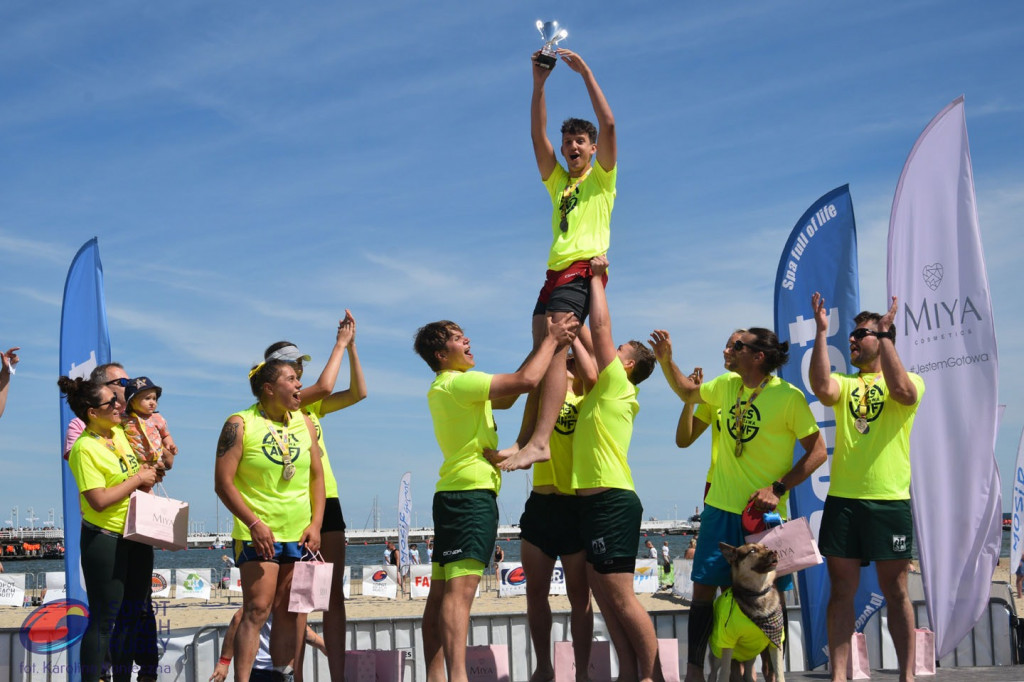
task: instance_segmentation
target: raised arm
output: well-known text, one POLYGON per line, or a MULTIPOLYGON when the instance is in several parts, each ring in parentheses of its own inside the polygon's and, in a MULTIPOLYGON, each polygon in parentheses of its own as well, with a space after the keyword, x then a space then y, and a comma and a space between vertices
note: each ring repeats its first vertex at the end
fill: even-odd
POLYGON ((655 329, 651 334, 650 345, 670 387, 684 402, 694 404, 703 402, 700 397, 699 385, 689 378, 685 376, 672 359, 672 349, 670 335, 666 330, 655 329))
POLYGON ((340 369, 342 357, 347 347, 354 337, 355 331, 355 321, 350 311, 346 309, 344 318, 339 323, 335 343, 324 368, 316 382, 301 389, 300 394, 300 405, 304 407, 317 401, 325 399, 333 392, 340 369))
POLYGON ((366 398, 367 394, 367 389, 364 375, 356 348, 355 337, 356 324, 354 319, 347 310, 343 325, 350 333, 346 345, 349 357, 350 379, 348 388, 342 391, 335 392, 324 398, 321 407, 321 414, 327 414, 348 407, 366 398))
MULTIPOLYGON (((678 448, 687 448, 701 436, 708 426, 708 424, 695 417, 695 403, 684 403, 677 425, 675 440, 678 448)), ((702 382, 703 376, 702 368, 698 367, 689 375, 690 380, 698 385, 702 382)))
POLYGON ((488 398, 492 401, 525 393, 539 385, 557 349, 572 342, 578 323, 577 319, 570 315, 556 322, 552 316, 547 318, 547 333, 537 348, 514 374, 497 374, 492 377, 488 398))
POLYGON ((584 338, 590 335, 589 328, 585 325, 581 325, 577 336, 572 345, 575 368, 575 376, 580 379, 583 386, 584 392, 589 392, 596 383, 599 375, 594 357, 588 349, 588 345, 584 338))
POLYGON ((590 279, 590 292, 591 296, 589 324, 598 374, 615 360, 617 353, 612 334, 610 314, 607 302, 603 280, 608 268, 608 260, 606 256, 599 256, 590 260, 592 275, 590 279))
POLYGON ((546 102, 544 90, 545 82, 553 70, 541 67, 536 63, 536 59, 540 52, 534 52, 531 62, 533 75, 533 89, 531 99, 531 136, 537 164, 542 180, 547 180, 551 175, 557 163, 554 149, 546 133, 547 119, 546 102))
POLYGON ((614 117, 611 109, 591 70, 579 55, 567 49, 559 49, 558 53, 566 64, 573 70, 582 75, 585 84, 598 122, 597 159, 601 166, 608 171, 612 170, 617 162, 617 142, 614 117))
POLYGON ((816 327, 815 339, 809 369, 809 380, 811 389, 814 394, 823 405, 831 407, 838 401, 840 394, 840 387, 838 382, 831 377, 831 362, 829 358, 827 338, 828 326, 828 314, 824 297, 815 291, 811 299, 816 327))
MULTIPOLYGON (((896 351, 894 339, 878 337, 879 351, 882 372, 890 396, 897 402, 903 405, 914 405, 918 399, 917 388, 910 379, 896 351)), ((879 332, 889 332, 893 327, 893 322, 898 310, 898 298, 893 296, 890 308, 878 323, 879 332)))

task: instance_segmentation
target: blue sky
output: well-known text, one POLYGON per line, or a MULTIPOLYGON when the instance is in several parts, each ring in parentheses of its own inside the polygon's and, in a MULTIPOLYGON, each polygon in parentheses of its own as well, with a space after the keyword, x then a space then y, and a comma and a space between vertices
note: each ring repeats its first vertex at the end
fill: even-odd
MULTIPOLYGON (((0 346, 21 345, 23 357, 0 428, 0 522, 13 508, 60 515, 57 369, 60 301, 68 264, 82 242, 99 236, 114 358, 165 388, 161 408, 181 449, 167 491, 191 501, 193 518, 214 527, 213 452, 224 418, 251 403, 245 372, 266 345, 283 337, 294 341, 321 366, 345 307, 355 313, 369 399, 324 421, 349 527, 363 528, 378 494, 385 525, 394 525, 399 478, 409 469, 418 521, 426 525, 440 458, 424 397, 432 374, 410 347, 417 326, 442 317, 464 325, 482 371, 512 372, 530 348, 529 320, 550 243, 549 200, 539 180, 529 140, 530 53, 540 45, 533 21, 556 18, 571 32, 565 44, 591 65, 617 117, 620 179, 612 229, 610 302, 616 339, 645 338, 655 326, 672 331, 679 363, 717 374, 722 343, 735 326, 771 326, 774 276, 787 235, 804 210, 826 191, 849 182, 858 223, 862 305, 884 307, 886 239, 892 196, 908 151, 932 115, 964 93, 979 208, 1000 348, 1001 402, 1007 406, 996 449, 1008 509, 1010 473, 1024 418, 1024 396, 1015 369, 1024 362, 1019 232, 1024 200, 1024 96, 1019 71, 1024 43, 1024 12, 1014 3, 921 2, 625 3, 584 3, 510 3, 257 4, 236 2, 3 4, 4 48, 0 56, 0 291, 4 310, 0 346)), ((690 515, 701 498, 709 445, 706 439, 684 452, 672 444, 679 403, 658 373, 643 386, 630 460, 646 516, 690 515)), ((564 116, 592 116, 582 80, 562 64, 547 82, 551 130, 564 116)), ((502 522, 517 521, 528 486, 527 473, 507 475, 501 498, 502 522)), ((518 428, 519 409, 498 414, 500 440, 507 442, 518 428)))

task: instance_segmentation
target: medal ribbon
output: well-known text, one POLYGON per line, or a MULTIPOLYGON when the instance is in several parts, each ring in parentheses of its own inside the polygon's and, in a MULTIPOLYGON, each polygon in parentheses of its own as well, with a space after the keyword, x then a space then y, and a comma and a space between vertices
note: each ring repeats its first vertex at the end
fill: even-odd
POLYGON ((742 455, 742 438, 744 423, 747 415, 752 407, 754 402, 773 376, 768 374, 763 380, 758 387, 754 389, 749 398, 744 409, 741 412, 742 396, 742 387, 738 393, 734 410, 736 417, 735 437, 736 445, 735 455, 738 457, 742 455))
POLYGON ((102 443, 112 452, 116 455, 125 466, 127 472, 131 473, 131 466, 125 457, 123 453, 119 452, 114 445, 112 438, 108 439, 101 436, 90 430, 89 429, 88 434, 102 443))
POLYGON ((877 373, 869 385, 866 383, 861 375, 858 373, 858 379, 863 389, 860 399, 860 403, 857 407, 857 413, 859 418, 866 418, 868 413, 867 401, 869 393, 871 389, 882 375, 881 373, 877 373))
POLYGON ((560 205, 561 218, 560 229, 565 233, 568 229, 567 208, 569 199, 579 186, 588 176, 594 167, 591 165, 585 171, 576 181, 575 183, 567 184, 563 190, 560 205))
MULTIPOLYGON (((290 450, 287 443, 278 432, 272 421, 267 417, 266 413, 260 410, 260 414, 264 419, 270 433, 281 449, 283 462, 282 465, 282 473, 288 467, 292 465, 290 450)), ((287 429, 287 424, 284 425, 287 429)), ((288 430, 285 430, 286 435, 288 430)))

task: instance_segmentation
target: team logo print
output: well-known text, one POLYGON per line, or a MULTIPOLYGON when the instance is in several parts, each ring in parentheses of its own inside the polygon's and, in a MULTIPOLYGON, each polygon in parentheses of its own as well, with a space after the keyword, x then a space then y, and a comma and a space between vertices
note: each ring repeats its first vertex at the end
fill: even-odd
MULTIPOLYGON (((280 447, 273 435, 268 433, 263 438, 262 447, 263 455, 276 464, 281 465, 284 461, 280 447)), ((300 452, 296 439, 292 434, 287 433, 288 447, 293 464, 298 460, 300 452)))
POLYGON ((164 590, 168 587, 168 583, 165 577, 157 573, 153 573, 151 579, 151 592, 156 593, 164 590))
POLYGON ((371 577, 371 580, 376 583, 380 583, 385 582, 388 578, 387 570, 381 569, 376 571, 375 571, 371 577))
POLYGON ((870 386, 865 406, 868 412, 864 415, 860 415, 861 399, 861 393, 864 387, 860 385, 854 388, 851 392, 848 407, 850 413, 854 419, 863 417, 869 422, 875 421, 880 415, 884 407, 884 393, 881 386, 876 385, 870 386))
POLYGON ((525 572, 521 566, 510 569, 502 569, 502 582, 503 582, 511 586, 518 586, 526 583, 526 577, 525 572))
POLYGON ((602 537, 591 540, 591 548, 593 553, 597 555, 603 554, 607 551, 605 542, 603 536, 602 537))
POLYGON ((907 552, 907 539, 905 535, 892 535, 892 552, 907 552))
POLYGON ((941 262, 923 266, 922 275, 924 283, 933 291, 937 290, 941 283, 943 278, 944 270, 941 262))
POLYGON ((561 410, 555 425, 554 430, 563 435, 570 435, 574 433, 578 417, 578 409, 576 405, 569 403, 564 403, 561 410))
POLYGON ((744 415, 743 424, 743 433, 737 436, 737 411, 734 405, 730 410, 726 425, 728 432, 732 438, 741 441, 745 443, 750 441, 756 436, 760 429, 760 425, 762 416, 756 405, 749 405, 745 402, 739 406, 739 413, 744 415))
POLYGON ((89 613, 87 605, 77 600, 68 599, 51 602, 35 609, 23 622, 20 632, 22 646, 33 653, 40 654, 60 652, 73 645, 82 638, 88 625, 89 613))

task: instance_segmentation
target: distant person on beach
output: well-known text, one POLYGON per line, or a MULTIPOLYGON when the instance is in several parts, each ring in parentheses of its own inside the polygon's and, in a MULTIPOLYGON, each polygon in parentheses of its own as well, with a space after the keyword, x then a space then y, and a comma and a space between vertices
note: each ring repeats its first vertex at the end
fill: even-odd
POLYGON ((694 557, 697 544, 696 538, 690 538, 687 548, 684 553, 684 559, 692 560, 694 557))
POLYGON ((836 430, 829 489, 821 519, 819 549, 826 558, 831 585, 827 621, 832 680, 844 680, 855 621, 854 602, 863 563, 874 560, 880 588, 887 602, 888 626, 896 650, 901 681, 912 680, 915 657, 914 613, 907 589, 914 535, 910 496, 911 465, 909 440, 916 413, 926 388, 921 377, 905 370, 896 351, 894 319, 898 310, 896 296, 885 315, 864 311, 853 318, 856 327, 849 337, 850 362, 859 371, 849 374, 832 372, 827 338, 829 323, 825 299, 816 292, 811 301, 817 328, 809 371, 810 388, 825 407, 835 407, 836 430))
MULTIPOLYGON (((1024 593, 1022 593, 1022 587, 1024 587, 1024 561, 1021 561, 1018 566, 1017 570, 1015 572, 1016 582, 1015 580, 1017 597, 1020 598, 1024 598, 1024 593)), ((2 565, 0 565, 0 572, 2 572, 2 565)))
POLYGON ((645 548, 646 558, 651 559, 657 559, 657 551, 653 544, 649 539, 645 543, 645 548))
POLYGON ((447 320, 429 323, 417 331, 413 348, 436 374, 427 395, 436 438, 443 456, 433 503, 433 522, 436 541, 430 588, 423 616, 423 638, 429 681, 438 682, 448 675, 449 682, 467 682, 465 654, 470 611, 477 586, 490 559, 497 535, 498 512, 496 499, 501 483, 501 472, 485 455, 485 450, 496 455, 498 440, 491 408, 508 409, 518 396, 538 386, 556 350, 572 341, 577 324, 571 319, 556 321, 547 319, 547 334, 516 373, 492 375, 474 371, 475 359, 470 349, 470 341, 459 325, 447 320))
POLYGON ((433 559, 434 540, 432 536, 427 542, 426 549, 428 556, 428 563, 431 563, 433 559))
POLYGON ((579 498, 580 535, 586 553, 588 581, 606 622, 622 671, 639 671, 640 680, 652 680, 656 674, 657 642, 652 622, 633 591, 637 541, 643 514, 642 505, 635 491, 628 458, 634 419, 639 410, 636 387, 650 375, 656 363, 652 352, 638 340, 615 346, 604 282, 608 266, 607 258, 600 256, 588 261, 593 275, 589 280, 591 330, 598 380, 593 384, 584 376, 584 398, 581 403, 573 443, 572 487, 579 498))
MULTIPOLYGON (((560 150, 566 165, 559 163, 547 131, 546 82, 555 68, 544 68, 536 62, 537 52, 532 59, 533 88, 531 98, 531 136, 537 167, 552 204, 551 225, 552 237, 545 279, 533 311, 532 333, 535 350, 539 345, 545 329, 545 317, 560 320, 574 318, 582 325, 589 311, 590 258, 607 254, 610 241, 610 222, 616 194, 617 162, 617 137, 613 113, 591 69, 579 55, 560 48, 557 53, 566 66, 582 77, 598 124, 583 119, 569 118, 562 122, 560 150)), ((505 471, 528 468, 532 463, 550 459, 550 439, 564 401, 563 379, 566 367, 567 349, 560 349, 550 365, 541 388, 532 392, 525 407, 519 442, 525 445, 500 464, 505 471)))
POLYGON ((420 565, 422 562, 421 556, 419 552, 418 546, 415 542, 410 545, 410 565, 420 565))
MULTIPOLYGON (((688 626, 688 651, 687 682, 702 681, 708 640, 714 624, 713 602, 717 589, 731 585, 731 568, 719 549, 720 541, 739 546, 745 543, 742 515, 749 506, 756 514, 775 510, 785 519, 787 493, 827 460, 825 444, 803 392, 772 374, 789 360, 788 343, 780 342, 774 332, 765 328, 751 328, 741 333, 724 353, 733 370, 699 385, 683 373, 673 361, 671 339, 666 330, 653 330, 650 341, 668 383, 684 403, 705 403, 722 410, 718 458, 701 520, 701 539, 696 548, 692 572, 693 597, 688 626), (794 463, 794 446, 798 440, 805 453, 794 463)), ((792 576, 784 576, 775 583, 779 590, 792 589, 792 576)))
MULTIPOLYGON (((325 561, 344 568, 347 542, 345 534, 346 527, 340 502, 337 480, 326 448, 321 420, 324 416, 349 407, 367 397, 367 386, 356 347, 356 322, 351 312, 346 309, 344 318, 339 321, 334 345, 323 370, 315 383, 302 388, 299 393, 301 409, 312 422, 322 455, 325 492, 325 500, 323 524, 320 530, 322 555, 325 561), (347 352, 349 368, 349 386, 342 390, 334 391, 343 358, 347 352)), ((332 580, 329 608, 323 613, 324 639, 331 643, 328 655, 329 668, 333 679, 343 679, 345 666, 345 641, 346 614, 342 580, 332 580)), ((312 360, 289 341, 279 341, 265 349, 265 360, 282 360, 292 364, 298 379, 303 379, 304 363, 312 360)), ((299 647, 296 667, 300 667, 303 649, 299 647)), ((300 625, 305 623, 306 614, 298 614, 300 625)))
MULTIPOLYGON (((267 619, 259 633, 259 647, 249 677, 250 682, 278 682, 281 678, 274 668, 269 649, 272 629, 272 616, 267 619)), ((245 609, 239 608, 234 614, 225 633, 220 657, 208 682, 225 682, 228 670, 234 655, 234 640, 245 609)), ((324 638, 319 635, 307 624, 304 628, 305 635, 302 649, 307 645, 313 646, 326 656, 328 653, 324 638)))
POLYGON ((313 424, 300 409, 300 381, 292 364, 281 359, 258 363, 249 373, 250 387, 258 402, 230 416, 224 425, 217 445, 215 467, 215 492, 234 517, 233 548, 235 562, 240 571, 244 613, 233 644, 237 655, 236 680, 246 681, 258 650, 259 631, 272 611, 276 625, 269 646, 276 670, 286 673, 294 668, 300 623, 295 613, 288 611, 288 593, 294 564, 306 552, 319 551, 325 498, 321 452, 313 424))
POLYGON ((178 449, 169 431, 166 420, 157 412, 158 402, 162 394, 162 388, 156 385, 146 376, 130 379, 125 391, 126 412, 123 427, 137 457, 142 461, 146 461, 161 469, 168 470, 172 468, 174 459, 178 449))
POLYGON ((0 355, 0 416, 2 416, 5 410, 8 396, 10 381, 15 372, 15 368, 19 361, 17 353, 20 347, 14 347, 9 349, 0 355))
MULTIPOLYGON (((114 681, 122 682, 130 679, 134 659, 156 663, 156 637, 146 632, 146 612, 151 592, 153 550, 151 546, 123 539, 130 495, 137 490, 152 486, 158 479, 157 470, 137 460, 120 426, 123 403, 118 394, 109 386, 87 380, 62 376, 57 384, 84 429, 69 453, 69 466, 78 486, 82 517, 81 542, 81 566, 91 610, 88 627, 82 639, 80 663, 83 681, 93 682, 101 678, 105 654, 109 651, 114 681)), ((155 679, 155 671, 143 670, 144 678, 149 671, 155 679)))

